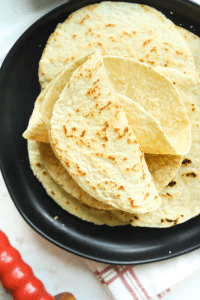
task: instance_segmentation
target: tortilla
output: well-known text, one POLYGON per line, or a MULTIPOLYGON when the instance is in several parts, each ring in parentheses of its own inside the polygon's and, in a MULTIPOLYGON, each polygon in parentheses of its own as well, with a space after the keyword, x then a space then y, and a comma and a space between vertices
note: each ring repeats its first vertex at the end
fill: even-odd
POLYGON ((65 86, 69 81, 71 76, 75 70, 79 67, 88 59, 88 54, 84 56, 80 57, 65 67, 59 75, 55 77, 55 78, 52 85, 45 97, 43 101, 42 108, 41 112, 42 112, 43 119, 45 123, 48 130, 50 130, 50 122, 54 105, 59 98, 60 94, 65 86))
POLYGON ((192 54, 186 42, 173 23, 160 12, 153 8, 145 5, 125 2, 100 2, 102 3, 89 5, 78 10, 71 14, 64 23, 58 25, 56 29, 48 40, 39 64, 39 78, 42 88, 55 77, 58 71, 81 55, 88 54, 92 51, 100 51, 104 55, 112 55, 117 56, 130 57, 153 66, 166 66, 175 68, 179 70, 195 70, 194 62, 192 54))
MULTIPOLYGON (((131 59, 126 59, 118 57, 111 57, 105 56, 104 61, 112 82, 119 93, 127 94, 132 100, 136 100, 138 104, 125 97, 121 96, 120 101, 126 113, 129 122, 142 148, 145 153, 160 154, 182 155, 188 152, 191 144, 191 138, 190 125, 183 102, 180 98, 176 89, 170 81, 147 65, 131 59), (143 95, 144 87, 146 90, 144 99, 143 95)), ((52 115, 52 111, 55 103, 58 99, 61 92, 64 87, 69 80, 74 70, 84 63, 88 57, 86 56, 76 61, 62 71, 54 80, 51 86, 43 99, 43 103, 40 106, 40 110, 42 106, 42 115, 48 129, 50 129, 50 120, 52 115)), ((35 128, 38 130, 40 138, 44 123, 40 129, 41 120, 35 118, 35 128), (39 124, 36 122, 39 120, 39 124)), ((44 135, 48 133, 45 127, 44 135)), ((49 141, 47 135, 45 141, 49 141)), ((40 141, 38 138, 34 140, 40 141)), ((37 136, 37 131, 34 135, 37 136)))
MULTIPOLYGON (((28 151, 31 168, 34 174, 37 178, 42 184, 48 195, 59 205, 65 210, 79 218, 83 219, 82 220, 94 223, 97 225, 101 225, 105 224, 110 226, 125 225, 125 223, 121 221, 114 216, 112 212, 108 211, 100 210, 90 207, 82 203, 73 197, 61 188, 50 176, 48 172, 44 166, 40 151, 39 143, 34 141, 28 140, 28 151)), ((67 214, 66 217, 67 220, 67 214)))
POLYGON ((194 73, 185 74, 181 73, 176 70, 169 68, 158 68, 158 70, 171 79, 175 84, 180 93, 186 107, 187 112, 191 122, 192 128, 192 145, 190 151, 184 157, 181 166, 172 181, 163 190, 160 194, 162 202, 161 206, 155 211, 143 215, 135 214, 129 214, 116 211, 115 215, 125 221, 130 221, 133 226, 158 227, 162 228, 171 226, 182 223, 196 216, 200 213, 199 189, 200 183, 200 160, 199 156, 200 150, 200 84, 199 73, 192 72, 194 73))
POLYGON ((152 177, 156 187, 157 191, 160 192, 170 183, 179 169, 181 165, 183 158, 183 156, 175 155, 168 155, 150 154, 146 153, 145 155, 145 159, 152 177))
POLYGON ((181 27, 176 26, 179 31, 183 36, 188 44, 190 48, 194 58, 195 68, 197 72, 200 72, 200 38, 198 36, 191 32, 181 27))
POLYGON ((49 83, 44 90, 42 90, 35 102, 33 111, 29 121, 28 127, 23 134, 23 138, 36 141, 49 143, 48 132, 47 127, 48 129, 49 121, 48 123, 49 112, 52 112, 53 106, 58 98, 60 93, 66 84, 69 80, 74 70, 87 60, 88 56, 84 56, 73 62, 62 70, 58 72, 56 78, 49 83), (42 115, 42 108, 44 105, 44 111, 42 115))
POLYGON ((25 139, 38 141, 45 142, 49 142, 48 137, 48 132, 46 128, 46 126, 43 120, 42 113, 41 115, 42 105, 43 101, 45 96, 47 93, 53 82, 50 82, 46 87, 45 89, 41 91, 35 102, 33 111, 31 116, 29 120, 29 123, 27 128, 23 134, 23 136, 25 139))
MULTIPOLYGON (((56 157, 49 143, 40 143, 40 152, 43 162, 44 166, 53 180, 67 192, 74 197, 83 203, 89 206, 99 209, 114 210, 114 207, 105 204, 97 200, 86 193, 82 190, 69 174, 67 171, 56 157)), ((151 174, 156 187, 159 192, 169 183, 169 177, 173 178, 179 167, 182 161, 181 157, 177 156, 157 155, 146 154, 145 159, 151 174), (176 170, 174 166, 178 166, 176 170)))
POLYGON ((40 153, 45 167, 52 179, 68 193, 83 203, 89 206, 99 209, 110 210, 114 210, 115 208, 111 206, 101 202, 92 197, 79 187, 79 186, 73 179, 57 158, 54 153, 49 143, 40 143, 40 153))
MULTIPOLYGON (((116 92, 126 96, 135 101, 139 104, 156 119, 158 123, 166 134, 164 139, 164 135, 160 135, 158 142, 150 145, 151 149, 146 149, 155 153, 177 155, 183 155, 187 153, 191 146, 191 125, 183 102, 181 99, 178 91, 171 81, 165 76, 164 76, 155 69, 150 66, 141 63, 133 59, 118 57, 104 56, 104 63, 110 79, 116 92), (157 150, 156 146, 160 146, 161 147, 157 150), (164 140, 166 143, 163 145, 164 140), (167 146, 167 140, 168 142, 168 148, 167 146)), ((148 121, 142 137, 144 139, 144 143, 149 144, 145 141, 148 136, 148 121)))
POLYGON ((103 63, 103 59, 99 52, 96 52, 80 67, 74 72, 69 82, 65 87, 60 95, 59 99, 55 104, 51 121, 51 131, 52 147, 56 155, 79 186, 94 198, 105 203, 129 212, 138 212, 142 213, 156 209, 160 204, 160 200, 156 189, 145 161, 143 152, 130 126, 110 81, 103 63))

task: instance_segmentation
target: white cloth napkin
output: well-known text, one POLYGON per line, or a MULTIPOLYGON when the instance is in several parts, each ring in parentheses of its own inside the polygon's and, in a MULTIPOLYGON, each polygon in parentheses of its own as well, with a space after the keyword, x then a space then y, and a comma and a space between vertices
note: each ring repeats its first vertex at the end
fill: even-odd
MULTIPOLYGON (((196 250, 191 253, 175 258, 161 262, 137 266, 117 266, 103 264, 87 260, 85 261, 96 277, 102 284, 108 292, 110 299, 121 300, 141 300, 152 299, 156 300, 162 298, 173 290, 175 286, 188 276, 189 276, 200 268, 200 250, 196 250)), ((13 0, 5 0, 0 2, 0 65, 1 65, 5 57, 15 42, 20 36, 29 26, 43 15, 58 6, 68 1, 66 0, 13 0)), ((200 0, 196 1, 200 4, 200 0)))
POLYGON ((157 300, 162 298, 173 290, 176 285, 198 270, 200 270, 200 248, 190 253, 164 261, 142 265, 131 265, 125 266, 104 264, 92 261, 86 260, 85 261, 96 277, 100 281, 110 297, 110 299, 121 300, 146 300, 148 299, 157 300))

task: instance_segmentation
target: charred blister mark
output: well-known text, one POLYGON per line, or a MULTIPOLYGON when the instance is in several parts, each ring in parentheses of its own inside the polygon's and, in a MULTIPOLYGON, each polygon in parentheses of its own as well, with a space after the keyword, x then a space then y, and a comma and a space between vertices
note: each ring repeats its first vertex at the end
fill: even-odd
POLYGON ((173 181, 169 182, 168 186, 172 187, 176 185, 176 181, 173 181))
POLYGON ((173 196, 171 194, 167 193, 165 194, 171 198, 173 198, 173 196))
POLYGON ((186 160, 185 158, 182 162, 183 165, 187 166, 189 164, 193 162, 191 160, 186 158, 186 160))
POLYGON ((193 172, 189 172, 191 173, 186 173, 187 178, 188 177, 192 177, 194 178, 198 175, 193 172))

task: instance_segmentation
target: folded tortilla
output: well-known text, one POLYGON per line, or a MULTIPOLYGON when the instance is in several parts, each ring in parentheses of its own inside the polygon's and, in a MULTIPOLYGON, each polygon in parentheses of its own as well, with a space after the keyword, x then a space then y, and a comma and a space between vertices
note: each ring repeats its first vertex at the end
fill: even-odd
POLYGON ((103 210, 99 210, 88 206, 82 203, 78 200, 73 197, 65 191, 52 179, 44 165, 40 150, 40 143, 34 141, 28 140, 28 151, 30 163, 31 168, 34 174, 41 183, 44 188, 49 196, 59 205, 65 210, 79 218, 85 221, 91 222, 97 225, 103 225, 105 224, 111 226, 125 225, 127 222, 120 221, 111 211, 103 210))
POLYGON ((129 214, 122 212, 116 211, 115 215, 125 222, 130 221, 133 226, 158 227, 162 228, 176 225, 184 222, 196 216, 200 213, 200 192, 199 188, 200 184, 200 160, 199 156, 200 144, 200 74, 193 72, 186 72, 189 74, 184 74, 170 68, 162 68, 158 67, 159 71, 170 78, 174 83, 179 91, 187 110, 187 112, 191 122, 192 134, 192 145, 190 150, 183 158, 181 166, 171 182, 162 191, 160 195, 162 202, 161 206, 155 211, 143 215, 139 214, 129 214))
MULTIPOLYGON (((104 63, 112 83, 116 92, 126 96, 138 103, 149 113, 156 119, 157 123, 153 125, 154 131, 154 135, 159 134, 158 142, 153 144, 149 139, 149 135, 148 130, 153 127, 148 121, 143 125, 144 131, 142 137, 141 146, 146 148, 146 153, 179 155, 183 155, 187 153, 191 146, 191 125, 183 102, 176 87, 173 84, 171 80, 157 71, 159 69, 154 69, 150 66, 141 63, 133 59, 118 57, 104 56, 104 63), (163 134, 160 133, 162 129, 163 134)), ((128 111, 129 107, 124 109, 128 111)))
POLYGON ((82 189, 96 199, 110 205, 128 212, 138 212, 143 213, 154 210, 159 207, 160 201, 157 191, 145 161, 143 152, 129 124, 125 114, 110 81, 106 70, 103 63, 103 59, 99 52, 97 52, 89 57, 87 61, 74 72, 70 80, 63 90, 58 100, 55 104, 51 121, 51 144, 57 156, 69 173, 82 189))

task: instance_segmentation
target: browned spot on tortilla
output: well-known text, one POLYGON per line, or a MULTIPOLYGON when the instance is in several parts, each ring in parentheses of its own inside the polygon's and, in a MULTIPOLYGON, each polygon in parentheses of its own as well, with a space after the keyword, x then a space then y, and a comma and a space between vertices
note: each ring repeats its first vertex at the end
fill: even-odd
POLYGON ((157 48, 155 46, 149 51, 151 52, 155 52, 156 53, 157 52, 157 48))
POLYGON ((168 222, 173 222, 173 220, 169 219, 164 219, 168 222))
POLYGON ((131 34, 125 31, 123 31, 122 34, 129 36, 131 36, 131 34))
POLYGON ((89 18, 89 15, 88 15, 82 19, 82 20, 78 23, 83 24, 85 20, 89 18))
POLYGON ((112 27, 116 26, 116 24, 106 24, 105 27, 112 27))
POLYGON ((111 156, 108 156, 109 159, 114 160, 115 160, 115 157, 110 155, 111 156))
POLYGON ((186 173, 186 176, 189 177, 194 177, 194 178, 198 175, 193 172, 190 173, 186 173))
POLYGON ((151 42, 151 39, 146 40, 143 44, 143 47, 147 45, 147 44, 151 42))
POLYGON ((52 195, 54 195, 56 194, 52 191, 51 190, 52 195))
POLYGON ((175 181, 171 181, 168 185, 168 186, 172 187, 177 184, 176 183, 175 181))
POLYGON ((47 175, 47 172, 44 171, 43 174, 46 175, 47 175))
POLYGON ((40 165, 42 164, 38 163, 35 165, 40 168, 42 166, 40 165))
POLYGON ((134 202, 131 198, 130 196, 128 199, 129 200, 132 207, 134 207, 134 202))
POLYGON ((124 187, 125 186, 121 186, 117 189, 120 190, 125 190, 124 187))
POLYGON ((177 51, 176 50, 176 54, 181 55, 183 55, 183 52, 177 51))
POLYGON ((166 193, 169 197, 173 198, 173 196, 171 194, 167 193, 166 193))
POLYGON ((186 165, 192 162, 191 160, 186 158, 186 159, 183 160, 182 163, 183 164, 185 165, 186 163, 186 165))
POLYGON ((67 130, 65 125, 63 125, 63 127, 65 135, 67 134, 67 130))
POLYGON ((101 108, 100 107, 100 111, 101 111, 107 107, 111 104, 111 101, 107 101, 109 102, 104 106, 101 108))
POLYGON ((106 130, 109 126, 108 122, 106 121, 105 120, 104 125, 105 126, 102 130, 102 131, 106 131, 106 130))
POLYGON ((156 63, 152 61, 147 61, 148 64, 154 65, 156 63))
POLYGON ((86 132, 86 130, 83 130, 81 135, 80 136, 80 137, 84 137, 84 136, 86 132))
POLYGON ((144 60, 143 59, 139 59, 140 62, 144 62, 144 60))

